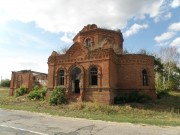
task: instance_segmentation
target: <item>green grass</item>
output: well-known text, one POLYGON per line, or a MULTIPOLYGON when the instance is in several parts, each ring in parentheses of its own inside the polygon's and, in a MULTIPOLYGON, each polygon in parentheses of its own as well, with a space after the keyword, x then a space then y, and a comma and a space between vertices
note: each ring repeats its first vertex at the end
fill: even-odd
POLYGON ((133 103, 121 105, 104 105, 96 103, 82 103, 84 102, 76 103, 72 103, 65 105, 54 106, 50 106, 47 101, 29 101, 27 97, 27 95, 17 98, 8 96, 8 91, 6 90, 1 90, 0 93, 0 108, 19 110, 24 110, 34 112, 45 113, 53 115, 72 117, 84 118, 91 119, 108 121, 123 122, 137 123, 146 124, 157 125, 176 126, 180 126, 180 93, 176 92, 172 92, 168 94, 170 95, 162 98, 162 99, 152 102, 144 104, 133 103))

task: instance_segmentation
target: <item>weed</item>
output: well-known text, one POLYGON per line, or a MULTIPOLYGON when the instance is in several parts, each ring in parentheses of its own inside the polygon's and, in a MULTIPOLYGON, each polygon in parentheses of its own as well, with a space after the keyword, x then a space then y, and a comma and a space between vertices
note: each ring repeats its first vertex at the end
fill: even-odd
POLYGON ((27 88, 26 88, 22 86, 21 88, 20 86, 20 88, 16 90, 16 97, 17 97, 27 94, 28 92, 27 88))

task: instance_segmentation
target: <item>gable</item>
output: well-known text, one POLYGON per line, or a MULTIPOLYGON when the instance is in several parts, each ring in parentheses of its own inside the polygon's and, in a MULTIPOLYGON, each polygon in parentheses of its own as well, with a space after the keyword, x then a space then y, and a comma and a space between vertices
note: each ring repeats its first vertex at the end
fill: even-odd
POLYGON ((76 58, 81 57, 81 58, 86 56, 87 52, 88 54, 88 49, 84 46, 81 44, 76 42, 76 43, 73 44, 66 53, 66 55, 67 55, 72 58, 76 58))

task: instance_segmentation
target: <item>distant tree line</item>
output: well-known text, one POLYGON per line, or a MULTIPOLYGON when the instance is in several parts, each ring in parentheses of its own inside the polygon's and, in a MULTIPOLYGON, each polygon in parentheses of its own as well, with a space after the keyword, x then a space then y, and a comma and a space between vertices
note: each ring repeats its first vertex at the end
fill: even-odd
POLYGON ((5 80, 1 80, 0 87, 10 87, 10 80, 8 79, 3 79, 5 80))

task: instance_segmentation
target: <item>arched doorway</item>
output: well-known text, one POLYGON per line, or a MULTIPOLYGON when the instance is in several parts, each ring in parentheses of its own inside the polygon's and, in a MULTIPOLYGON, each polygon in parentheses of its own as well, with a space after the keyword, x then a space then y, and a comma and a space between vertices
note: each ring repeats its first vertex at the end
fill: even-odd
POLYGON ((72 92, 74 92, 76 94, 80 94, 80 85, 81 73, 81 69, 77 67, 76 67, 72 69, 71 74, 71 86, 72 90, 71 88, 72 92))

